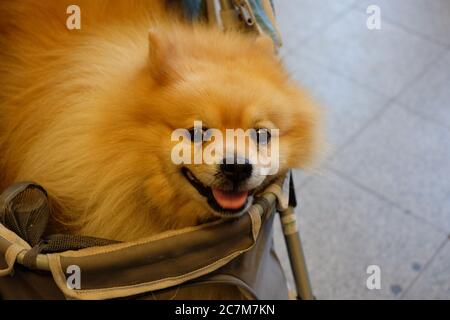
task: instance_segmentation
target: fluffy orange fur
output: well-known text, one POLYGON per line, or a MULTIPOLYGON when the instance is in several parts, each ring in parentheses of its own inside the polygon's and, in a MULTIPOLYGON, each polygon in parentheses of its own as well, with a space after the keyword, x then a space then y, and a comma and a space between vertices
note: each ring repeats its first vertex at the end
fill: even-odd
POLYGON ((196 224, 209 216, 207 204, 180 174, 180 168, 171 162, 170 155, 173 144, 170 140, 172 129, 191 127, 194 120, 201 120, 216 128, 249 128, 256 121, 271 120, 280 130, 281 172, 293 167, 305 166, 311 161, 317 148, 317 108, 291 80, 274 54, 250 36, 234 32, 224 33, 217 29, 200 25, 186 25, 165 11, 163 1, 125 0, 78 0, 82 13, 82 30, 69 31, 66 27, 68 0, 48 1, 17 0, 0 2, 0 190, 17 181, 32 180, 44 186, 57 204, 53 218, 55 225, 73 233, 120 240, 130 240, 167 230, 196 224))

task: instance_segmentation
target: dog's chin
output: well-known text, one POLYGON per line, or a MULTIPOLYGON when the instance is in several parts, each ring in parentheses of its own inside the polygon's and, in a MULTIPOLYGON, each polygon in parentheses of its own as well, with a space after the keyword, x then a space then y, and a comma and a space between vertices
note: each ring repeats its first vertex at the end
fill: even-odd
POLYGON ((197 190, 199 194, 205 198, 210 208, 213 215, 220 218, 236 218, 242 216, 249 208, 253 200, 253 194, 255 190, 233 191, 229 191, 211 187, 204 184, 198 179, 195 176, 189 169, 183 167, 182 172, 187 181, 197 190))

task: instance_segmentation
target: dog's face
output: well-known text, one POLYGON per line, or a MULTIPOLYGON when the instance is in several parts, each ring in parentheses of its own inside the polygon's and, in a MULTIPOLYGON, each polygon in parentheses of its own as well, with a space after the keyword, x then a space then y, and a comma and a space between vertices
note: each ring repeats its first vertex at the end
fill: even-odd
POLYGON ((152 198, 164 202, 161 207, 172 206, 173 210, 164 219, 178 220, 180 225, 208 220, 214 217, 235 217, 243 213, 251 203, 252 196, 278 176, 285 173, 288 169, 308 165, 316 149, 316 131, 317 109, 307 96, 292 83, 268 44, 239 37, 216 42, 211 31, 211 37, 196 45, 183 47, 183 43, 193 39, 182 39, 181 43, 161 44, 166 40, 152 33, 151 38, 150 72, 153 80, 151 86, 156 89, 148 99, 152 100, 150 110, 140 110, 152 124, 147 134, 158 138, 153 141, 155 153, 153 161, 157 162, 148 178, 148 194, 158 194, 152 198), (184 161, 178 159, 182 152, 184 161))

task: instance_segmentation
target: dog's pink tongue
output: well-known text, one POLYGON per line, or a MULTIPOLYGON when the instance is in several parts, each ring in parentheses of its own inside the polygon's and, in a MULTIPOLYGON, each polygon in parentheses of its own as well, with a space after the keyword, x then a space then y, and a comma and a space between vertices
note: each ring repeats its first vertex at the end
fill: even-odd
POLYGON ((246 191, 238 192, 226 191, 218 189, 212 189, 212 190, 214 198, 221 207, 225 209, 238 209, 242 207, 243 207, 246 202, 248 196, 248 192, 246 191))

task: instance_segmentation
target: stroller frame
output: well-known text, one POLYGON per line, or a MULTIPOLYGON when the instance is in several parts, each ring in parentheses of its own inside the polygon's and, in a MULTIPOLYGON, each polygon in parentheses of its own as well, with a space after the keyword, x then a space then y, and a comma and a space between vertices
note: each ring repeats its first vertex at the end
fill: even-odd
MULTIPOLYGON (((155 236, 126 243, 119 243, 100 239, 68 235, 52 236, 42 239, 43 226, 33 229, 42 220, 46 221, 49 212, 46 208, 46 194, 44 188, 32 183, 19 183, 7 189, 0 198, 0 277, 14 274, 16 263, 23 266, 17 274, 19 280, 26 279, 33 270, 44 271, 53 279, 62 293, 67 297, 77 299, 108 299, 132 296, 152 292, 161 292, 182 285, 209 283, 231 284, 241 288, 247 298, 272 297, 269 288, 281 293, 283 276, 278 260, 271 255, 273 212, 279 212, 292 270, 299 299, 313 299, 294 211, 296 203, 293 180, 290 173, 284 180, 280 179, 268 187, 255 198, 255 202, 241 218, 218 221, 199 226, 166 232, 155 236), (72 266, 78 266, 83 272, 83 290, 75 290, 66 287, 69 280, 68 268, 72 266), (22 207, 29 208, 29 212, 14 209, 22 207), (36 194, 32 197, 26 198, 31 191, 36 194), (124 279, 110 281, 118 276, 124 279)), ((0 281, 0 294, 2 290, 2 281, 0 281)))

